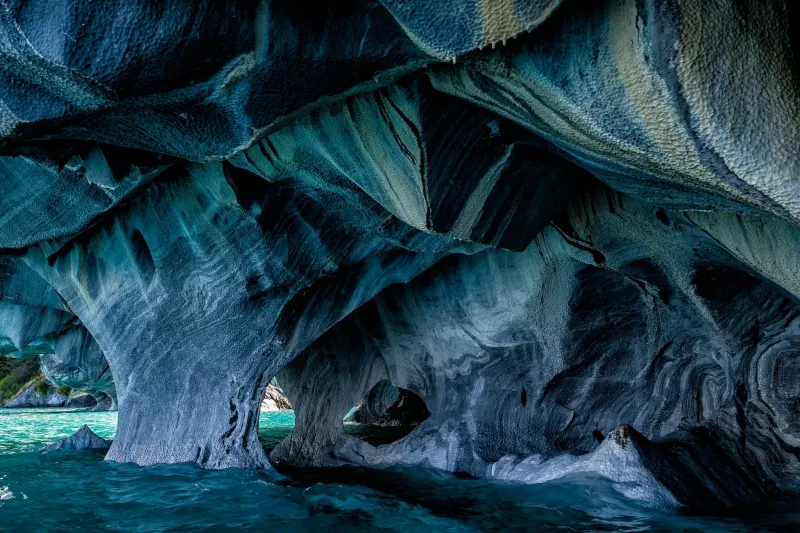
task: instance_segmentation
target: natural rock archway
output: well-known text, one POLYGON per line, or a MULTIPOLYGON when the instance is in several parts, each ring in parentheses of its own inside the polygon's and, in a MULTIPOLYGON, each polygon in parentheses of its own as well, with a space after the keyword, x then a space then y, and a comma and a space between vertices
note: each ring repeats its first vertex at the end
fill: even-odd
POLYGON ((51 381, 88 391, 119 412, 119 428, 107 459, 145 464, 191 461, 208 468, 269 466, 257 436, 259 407, 268 383, 276 375, 297 411, 297 428, 272 454, 273 460, 292 465, 424 465, 477 476, 536 482, 581 469, 605 472, 622 487, 637 476, 623 467, 634 464, 648 481, 628 493, 662 504, 728 505, 765 498, 797 476, 798 325, 800 216, 800 90, 794 4, 785 0, 578 0, 436 3, 417 1, 227 2, 199 8, 194 3, 97 5, 69 0, 56 12, 41 0, 3 2, 0 15, 0 356, 39 356, 51 381), (418 395, 431 415, 398 442, 376 447, 342 432, 342 417, 381 381, 418 395))
POLYGON ((796 478, 794 408, 798 395, 779 383, 793 379, 800 352, 799 305, 778 288, 756 276, 686 217, 641 203, 597 185, 581 195, 522 253, 487 251, 468 257, 449 257, 408 284, 387 289, 323 337, 302 360, 303 373, 298 375, 296 408, 313 411, 307 418, 326 416, 328 404, 347 403, 386 373, 393 383, 417 393, 430 408, 431 416, 406 438, 387 446, 365 448, 338 435, 320 447, 317 429, 333 423, 308 423, 304 434, 295 433, 278 447, 275 460, 294 464, 327 465, 331 458, 357 465, 414 464, 526 482, 540 482, 577 471, 595 471, 610 477, 630 494, 660 504, 667 493, 676 502, 698 507, 758 500, 796 478), (611 464, 599 459, 545 461, 553 455, 590 453, 619 424, 629 424, 655 444, 643 444, 642 457, 611 464), (631 488, 635 474, 625 475, 626 461, 649 473, 653 481, 631 488))

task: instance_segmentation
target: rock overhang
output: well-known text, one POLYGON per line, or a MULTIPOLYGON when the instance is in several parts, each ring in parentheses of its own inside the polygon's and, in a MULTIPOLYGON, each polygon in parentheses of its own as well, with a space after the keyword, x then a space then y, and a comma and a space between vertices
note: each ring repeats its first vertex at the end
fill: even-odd
MULTIPOLYGON (((748 465, 770 471, 787 460, 774 446, 793 439, 752 411, 785 405, 784 393, 754 390, 745 364, 777 365, 779 391, 792 391, 794 306, 763 288, 761 278, 796 298, 798 275, 791 259, 797 221, 796 84, 788 3, 745 2, 749 15, 742 24, 733 5, 712 9, 702 2, 488 2, 465 1, 459 10, 389 0, 320 5, 236 2, 199 10, 186 3, 151 11, 138 4, 101 9, 81 28, 69 22, 89 15, 83 1, 69 4, 71 17, 43 14, 42 2, 18 2, 4 6, 0 23, 8 36, 3 53, 2 185, 0 300, 19 317, 3 325, 9 353, 46 353, 53 377, 120 398, 120 434, 108 457, 147 464, 191 460, 210 467, 267 465, 254 432, 263 387, 295 357, 327 361, 338 352, 324 338, 356 337, 355 352, 372 348, 371 372, 343 360, 357 401, 379 375, 432 394, 431 416, 387 458, 480 474, 503 454, 589 450, 593 431, 609 432, 612 419, 598 375, 654 358, 631 382, 648 383, 664 369, 697 369, 681 394, 694 394, 695 403, 657 418, 674 396, 664 385, 660 407, 631 392, 645 415, 623 410, 649 439, 664 437, 665 427, 712 425, 718 434, 740 433, 748 465), (671 328, 689 330, 702 324, 719 333, 711 359, 684 360, 696 347, 667 338, 671 328), (637 348, 610 357, 565 355, 563 343, 614 347, 622 340, 637 348), (437 396, 482 401, 509 402, 509 410, 479 416, 437 396), (526 420, 529 405, 545 410, 546 431, 507 429, 526 420), (448 311, 410 337, 407 332, 437 298, 448 311), (538 281, 521 266, 497 277, 510 263, 537 253, 538 281), (602 392, 579 413, 571 386, 602 392), (446 281, 475 255, 475 269, 451 288, 446 281), (45 30, 53 25, 76 39, 52 41, 45 30), (745 301, 762 303, 764 317, 745 312, 745 301), (602 332, 602 323, 617 324, 618 338, 602 332), (421 312, 393 326, 406 307, 421 312), (732 57, 731 38, 747 51, 732 57), (786 358, 768 349, 770 340, 781 346, 786 358), (550 371, 551 386, 537 388, 550 371), (596 178, 623 194, 596 185, 596 178), (421 345, 429 356, 414 359, 421 345)), ((380 453, 346 439, 335 446, 340 461, 376 463, 380 453)), ((296 441, 310 463, 326 449, 312 427, 296 441)), ((323 391, 325 364, 291 386, 323 391)), ((319 419, 312 403, 307 419, 334 445, 341 436, 319 419)), ((757 496, 710 491, 725 504, 757 496)), ((777 408, 793 428, 792 409, 777 408)))

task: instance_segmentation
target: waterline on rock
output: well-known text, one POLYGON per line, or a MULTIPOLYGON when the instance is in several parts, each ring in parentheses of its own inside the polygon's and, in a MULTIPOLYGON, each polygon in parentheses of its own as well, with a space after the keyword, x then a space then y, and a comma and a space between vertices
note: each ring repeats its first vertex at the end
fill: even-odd
MULTIPOLYGON (((43 454, 33 450, 46 441, 67 436, 86 422, 103 438, 113 438, 117 414, 63 409, 0 411, 0 528, 4 533, 22 531, 163 531, 178 528, 194 531, 217 531, 232 528, 242 531, 260 531, 269 526, 292 532, 326 527, 332 531, 371 531, 378 527, 391 532, 423 527, 430 531, 543 530, 562 528, 629 531, 694 529, 708 531, 736 531, 752 528, 756 519, 779 527, 800 523, 800 518, 787 511, 792 505, 784 502, 760 509, 758 517, 746 514, 724 518, 693 517, 677 511, 655 510, 623 497, 606 481, 590 476, 570 476, 557 481, 535 485, 522 485, 498 481, 469 479, 436 470, 395 468, 380 470, 353 468, 281 470, 281 475, 271 472, 237 469, 206 471, 193 464, 161 465, 146 467, 102 461, 104 453, 91 451, 43 454)), ((266 448, 287 434, 294 424, 294 412, 282 411, 262 414, 258 433, 266 448)))

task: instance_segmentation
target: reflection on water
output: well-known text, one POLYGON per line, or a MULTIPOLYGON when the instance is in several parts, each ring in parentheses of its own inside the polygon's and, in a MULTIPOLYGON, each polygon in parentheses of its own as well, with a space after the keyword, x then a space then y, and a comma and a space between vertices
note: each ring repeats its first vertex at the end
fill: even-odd
MULTIPOLYGON (((601 480, 585 477, 532 486, 459 478, 442 472, 413 470, 320 469, 279 473, 241 470, 205 471, 188 464, 144 467, 102 461, 102 452, 38 453, 35 448, 71 433, 85 422, 104 438, 113 436, 117 415, 59 410, 0 411, 0 532, 54 531, 306 531, 323 528, 327 531, 406 531, 424 528, 425 533, 440 531, 681 531, 753 531, 765 527, 797 530, 800 520, 793 501, 777 502, 729 519, 687 516, 678 512, 650 510, 622 497, 601 480)), ((259 434, 269 448, 291 430, 294 420, 291 412, 263 413, 259 434)), ((364 428, 350 427, 372 438, 385 438, 364 428)))

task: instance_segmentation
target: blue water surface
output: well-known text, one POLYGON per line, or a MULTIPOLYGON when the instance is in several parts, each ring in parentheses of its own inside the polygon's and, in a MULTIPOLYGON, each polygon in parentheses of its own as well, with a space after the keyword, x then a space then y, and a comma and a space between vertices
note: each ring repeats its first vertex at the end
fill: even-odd
MULTIPOLYGON (((621 496, 602 480, 586 476, 531 486, 462 478, 442 472, 413 469, 368 470, 362 469, 311 470, 279 473, 236 469, 206 471, 189 464, 144 467, 103 461, 103 453, 91 451, 43 454, 36 450, 43 445, 70 434, 86 423, 104 438, 112 438, 116 427, 116 413, 60 409, 0 410, 0 532, 71 532, 118 531, 122 532, 207 531, 419 531, 430 532, 527 531, 721 531, 800 530, 800 518, 795 501, 783 501, 739 511, 737 517, 692 517, 678 511, 652 510, 621 496)), ((259 434, 269 449, 291 430, 295 420, 292 412, 262 413, 259 434)), ((366 438, 375 437, 367 428, 349 427, 348 431, 366 438)))

